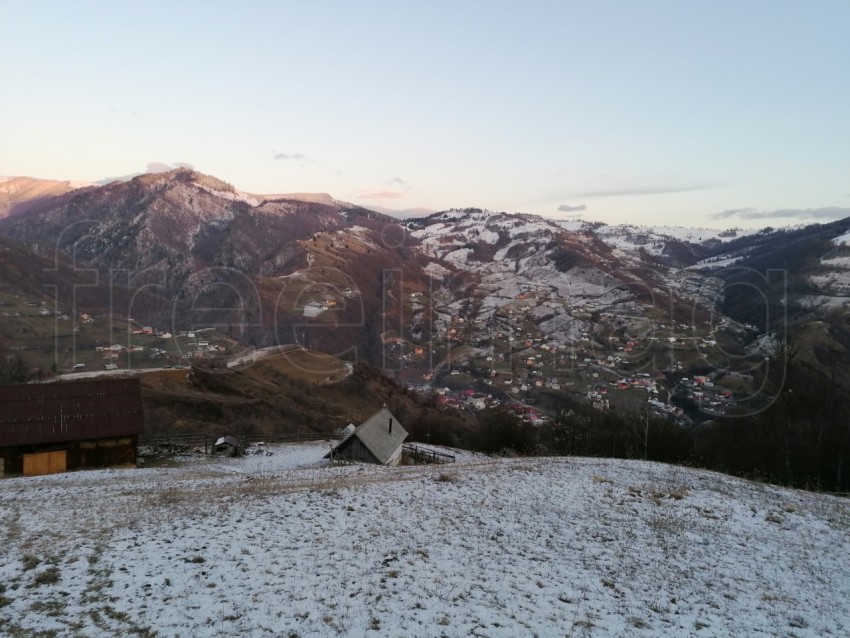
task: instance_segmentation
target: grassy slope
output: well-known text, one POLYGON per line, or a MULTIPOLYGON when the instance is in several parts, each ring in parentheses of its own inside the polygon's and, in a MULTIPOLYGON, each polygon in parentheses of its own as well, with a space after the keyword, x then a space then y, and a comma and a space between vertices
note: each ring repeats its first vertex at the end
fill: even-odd
POLYGON ((386 403, 403 423, 427 411, 419 398, 371 368, 355 364, 352 375, 343 378, 346 365, 335 357, 314 351, 296 351, 264 359, 242 368, 223 370, 197 369, 149 373, 142 377, 143 400, 145 405, 146 428, 148 432, 195 433, 213 434, 330 432, 351 422, 359 423, 386 403))

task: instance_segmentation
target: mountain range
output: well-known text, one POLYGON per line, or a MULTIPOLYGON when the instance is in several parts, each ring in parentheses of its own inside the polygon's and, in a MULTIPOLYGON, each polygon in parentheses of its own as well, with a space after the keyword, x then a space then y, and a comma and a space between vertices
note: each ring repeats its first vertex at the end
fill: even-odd
MULTIPOLYGON (((606 406, 602 385, 630 384, 635 374, 713 375, 717 387, 725 376, 732 394, 755 397, 768 374, 762 362, 791 337, 802 345, 799 357, 821 372, 836 375, 850 370, 850 331, 846 306, 850 292, 850 219, 790 229, 724 230, 614 225, 472 209, 455 209, 403 221, 323 194, 250 195, 212 176, 183 168, 100 186, 10 178, 0 182, 0 293, 49 303, 73 319, 84 314, 118 316, 173 333, 211 327, 250 347, 298 343, 337 355, 364 360, 409 385, 466 386, 502 399, 550 404, 541 395, 569 391, 606 406)), ((656 386, 649 398, 671 410, 680 386, 656 386)), ((0 349, 20 349, 27 332, 0 334, 0 349)), ((722 414, 741 404, 716 407, 722 414)))

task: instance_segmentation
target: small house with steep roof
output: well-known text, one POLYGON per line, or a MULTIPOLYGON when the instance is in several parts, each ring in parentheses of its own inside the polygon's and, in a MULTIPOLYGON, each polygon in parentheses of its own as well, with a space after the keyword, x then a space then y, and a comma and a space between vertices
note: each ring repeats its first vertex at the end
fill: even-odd
POLYGON ((408 433, 386 407, 382 408, 357 427, 323 457, 323 458, 374 463, 385 465, 397 465, 401 458, 403 441, 407 438, 408 433))

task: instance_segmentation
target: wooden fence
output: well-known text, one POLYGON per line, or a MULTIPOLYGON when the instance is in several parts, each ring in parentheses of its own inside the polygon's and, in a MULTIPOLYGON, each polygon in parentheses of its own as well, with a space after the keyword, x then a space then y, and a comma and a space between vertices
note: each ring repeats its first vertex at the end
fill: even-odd
POLYGON ((436 463, 454 463, 457 458, 453 455, 426 448, 413 444, 403 444, 403 449, 412 455, 415 460, 436 463))
MULTIPOLYGON (((190 450, 194 449, 199 450, 203 449, 205 453, 210 453, 219 437, 215 436, 199 434, 168 434, 156 435, 144 434, 139 436, 138 445, 169 449, 173 451, 190 450)), ((305 432, 265 435, 252 434, 237 436, 240 449, 244 449, 253 443, 274 443, 316 441, 337 439, 340 437, 329 433, 305 432)))

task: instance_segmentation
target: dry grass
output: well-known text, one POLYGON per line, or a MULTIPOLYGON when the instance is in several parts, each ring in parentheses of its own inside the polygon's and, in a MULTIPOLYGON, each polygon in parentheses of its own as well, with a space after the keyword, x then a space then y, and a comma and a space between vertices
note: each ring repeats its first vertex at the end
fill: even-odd
POLYGON ((33 569, 37 567, 41 562, 39 558, 33 555, 29 554, 25 554, 22 558, 23 567, 24 571, 28 571, 33 569))
POLYGON ((51 566, 36 575, 31 586, 39 586, 49 584, 53 584, 59 581, 60 577, 60 572, 58 568, 54 566, 51 566))
POLYGON ((684 486, 680 486, 672 489, 668 488, 630 486, 628 489, 629 494, 634 497, 640 497, 645 496, 654 504, 659 505, 666 500, 673 500, 680 501, 687 497, 688 493, 688 489, 684 486))
POLYGON ((456 473, 442 472, 435 476, 434 480, 437 482, 452 483, 456 483, 459 479, 456 473))
POLYGON ((679 487, 669 492, 667 496, 675 500, 681 500, 685 498, 688 493, 688 489, 684 487, 679 487))
POLYGON ((263 359, 255 365, 271 368, 288 376, 312 384, 324 384, 328 378, 337 381, 346 378, 347 372, 346 367, 342 361, 331 355, 317 351, 299 349, 263 359))

